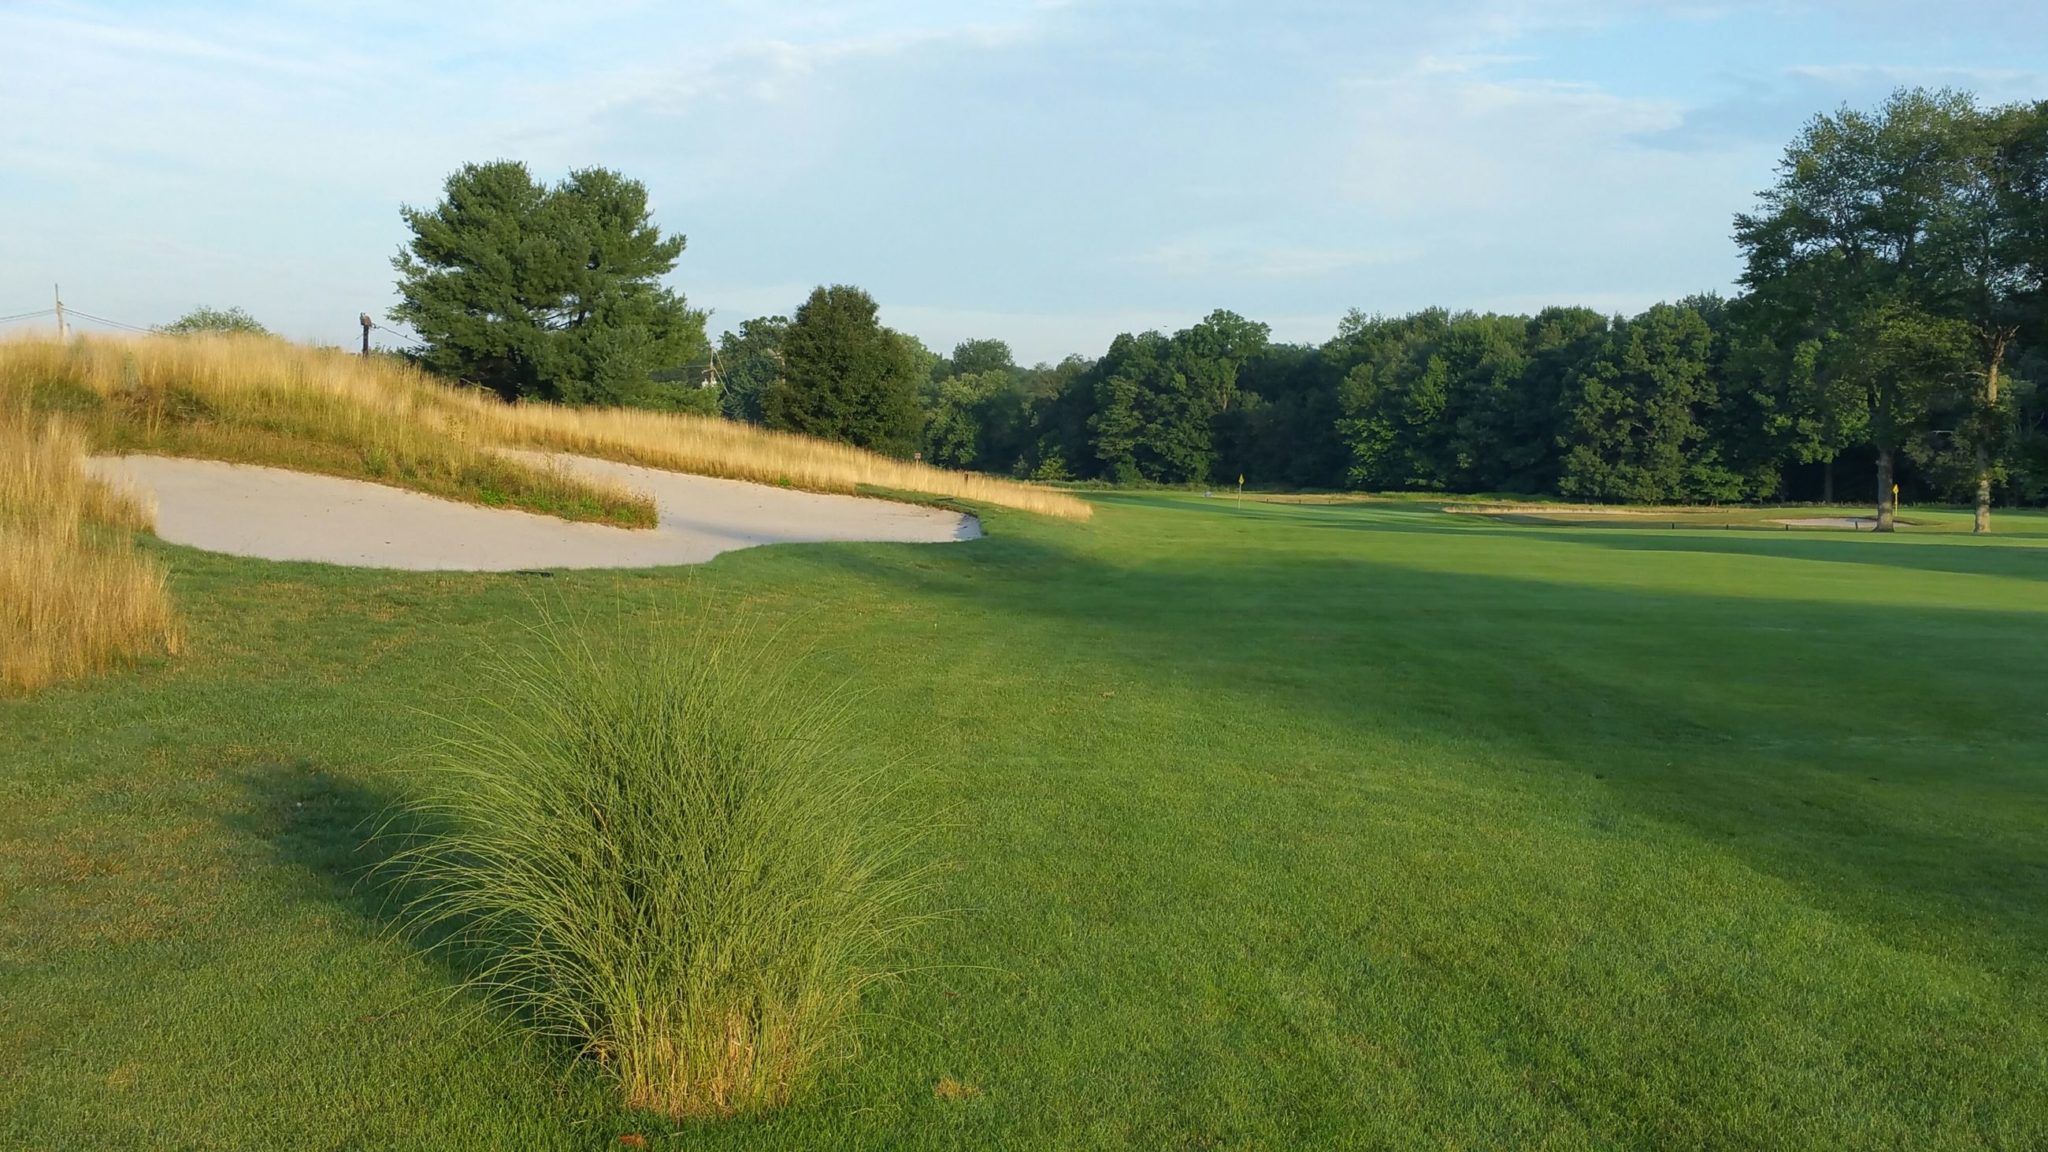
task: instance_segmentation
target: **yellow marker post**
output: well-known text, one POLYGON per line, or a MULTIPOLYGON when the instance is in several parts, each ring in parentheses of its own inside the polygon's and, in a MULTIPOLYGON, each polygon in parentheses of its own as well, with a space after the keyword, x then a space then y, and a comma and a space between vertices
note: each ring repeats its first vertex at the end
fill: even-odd
POLYGON ((1245 480, 1245 476, 1241 473, 1238 479, 1237 507, 1241 510, 1242 496, 1245 480))

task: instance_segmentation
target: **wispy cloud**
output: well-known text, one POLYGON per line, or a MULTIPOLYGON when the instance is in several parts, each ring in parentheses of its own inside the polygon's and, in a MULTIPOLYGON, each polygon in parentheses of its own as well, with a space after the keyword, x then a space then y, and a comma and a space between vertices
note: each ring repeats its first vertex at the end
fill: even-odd
POLYGON ((1160 244, 1136 258, 1140 265, 1177 277, 1197 276, 1227 280, 1245 278, 1288 280, 1322 277, 1353 269, 1394 264, 1421 258, 1426 253, 1416 246, 1375 249, 1353 249, 1299 245, 1262 246, 1253 244, 1224 244, 1210 241, 1183 239, 1160 244))
POLYGON ((1972 92, 1987 103, 2035 99, 2048 92, 2048 72, 2015 68, 1865 64, 1795 64, 1768 75, 1743 78, 1727 96, 1686 108, 1677 123, 1637 134, 1633 139, 1644 146, 1683 152, 1775 147, 1788 139, 1812 115, 1847 105, 1868 106, 1901 87, 1950 88, 1972 92))
POLYGON ((1970 91, 1991 102, 2039 98, 2048 88, 2048 70, 2005 67, 1860 64, 1804 64, 1786 68, 1783 75, 1792 82, 1806 82, 1817 88, 1848 94, 1864 94, 1874 89, 1906 87, 1953 88, 1970 91))
POLYGON ((516 156, 550 177, 582 164, 612 165, 648 182, 660 224, 691 237, 674 282, 722 323, 793 307, 813 283, 851 280, 875 290, 890 320, 941 346, 964 336, 1006 336, 1028 359, 1090 351, 1127 328, 1184 326, 1220 303, 1311 338, 1351 304, 1377 309, 1580 300, 1622 306, 1726 283, 1734 265, 1727 222, 1767 177, 1772 154, 1808 114, 1907 84, 1960 85, 1997 100, 2048 96, 2048 6, 1971 0, 1444 0, 1157 5, 994 0, 721 0, 684 6, 637 0, 365 0, 344 6, 258 0, 0 0, 0 214, 39 223, 0 234, 0 301, 35 306, 59 278, 130 322, 160 321, 197 301, 246 304, 284 331, 314 336, 389 297, 400 202, 431 200, 446 173, 465 161, 516 156))

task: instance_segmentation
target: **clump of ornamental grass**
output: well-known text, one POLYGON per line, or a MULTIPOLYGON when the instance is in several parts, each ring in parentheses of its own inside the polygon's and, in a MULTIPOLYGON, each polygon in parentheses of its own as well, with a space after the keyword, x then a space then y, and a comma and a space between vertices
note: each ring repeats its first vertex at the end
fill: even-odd
POLYGON ((420 837, 393 858, 408 892, 407 921, 456 952, 473 985, 512 1013, 599 1064, 619 1082, 626 1104, 676 1118, 760 1112, 788 1100, 826 1063, 854 1052, 862 990, 896 972, 903 935, 921 920, 932 870, 916 861, 921 824, 904 816, 886 772, 848 739, 846 692, 821 690, 780 643, 677 635, 665 628, 631 641, 581 642, 548 627, 525 654, 503 660, 492 694, 436 752, 409 808, 420 837))

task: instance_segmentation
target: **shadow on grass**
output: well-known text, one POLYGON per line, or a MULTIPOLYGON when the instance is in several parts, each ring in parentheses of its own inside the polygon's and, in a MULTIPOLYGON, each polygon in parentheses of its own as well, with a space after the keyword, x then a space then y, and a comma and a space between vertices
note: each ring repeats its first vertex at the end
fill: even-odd
MULTIPOLYGON (((468 987, 492 965, 500 947, 472 921, 440 914, 435 890, 408 877, 400 854, 437 836, 440 827, 402 807, 398 794, 302 761, 262 765, 245 772, 241 779, 248 806, 227 821, 232 829, 269 846, 277 862, 287 867, 305 898, 334 904, 357 916, 371 933, 394 940, 430 961, 441 983, 451 990, 468 987)), ((478 994, 474 1001, 479 1012, 504 1013, 506 1008, 478 994)))
POLYGON ((1570 533, 1547 529, 1485 529, 1491 534, 1627 551, 1729 555, 2048 581, 2048 547, 1944 540, 1937 542, 1906 542, 1865 537, 1817 538, 1810 534, 1733 530, 1717 536, 1682 530, 1665 535, 1625 529, 1593 528, 1570 533))
POLYGON ((1421 509, 1393 511, 1368 504, 1337 508, 1314 508, 1322 515, 1300 516, 1294 523, 1323 529, 1480 536, 1641 552, 1744 556, 1956 574, 1997 576, 2048 582, 2048 545, 1996 542, 1953 534, 1885 538, 1869 534, 1788 531, 1740 526, 1730 529, 1683 525, 1675 531, 1628 525, 1608 525, 1563 529, 1553 526, 1516 527, 1466 516, 1449 525, 1435 514, 1421 509))
MULTIPOLYGON (((1907 926, 1917 946, 1992 948, 2007 960, 2048 947, 2048 843, 2032 832, 2048 809, 2048 769, 2026 757, 2048 743, 2036 685, 2048 616, 1955 607, 1897 608, 1581 586, 1329 556, 1326 548, 1265 560, 1110 560, 1039 539, 1009 537, 933 563, 905 564, 892 554, 850 549, 819 550, 814 563, 917 595, 972 606, 990 618, 1032 617, 1053 621, 1081 648, 1151 684, 1202 682, 1257 696, 1271 710, 1443 744, 1479 742, 1493 764, 1520 765, 1546 787, 1595 779, 1594 803, 1612 800, 1779 877, 1836 910, 1907 926), (1966 930, 1947 934, 1919 931, 1930 921, 1966 930)), ((1480 531, 1608 548, 1583 534, 1480 531)), ((1470 532, 1418 522, 1410 531, 1470 532)))

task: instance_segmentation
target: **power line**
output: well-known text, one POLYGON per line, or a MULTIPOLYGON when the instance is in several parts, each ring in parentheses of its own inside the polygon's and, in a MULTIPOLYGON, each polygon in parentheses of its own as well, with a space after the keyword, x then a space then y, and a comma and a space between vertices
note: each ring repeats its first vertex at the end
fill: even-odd
MULTIPOLYGON (((62 316, 86 320, 119 330, 141 334, 154 334, 157 328, 135 325, 85 312, 68 305, 62 309, 62 316)), ((58 314, 58 309, 54 307, 0 317, 0 324, 34 319, 58 314)), ((373 321, 370 326, 376 330, 409 342, 416 340, 416 335, 401 331, 373 321)))
MULTIPOLYGON (((117 329, 146 334, 155 331, 151 327, 139 326, 87 313, 67 305, 61 309, 61 315, 67 318, 74 317, 88 320, 117 329)), ((0 324, 60 314, 60 309, 52 307, 14 315, 0 316, 0 324)))
POLYGON ((67 314, 92 321, 119 329, 146 334, 151 333, 153 329, 129 324, 85 313, 75 308, 67 308, 67 314))

